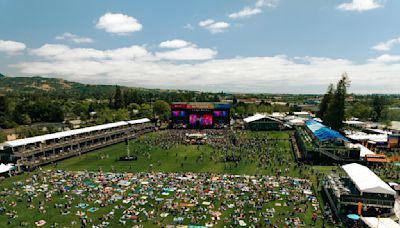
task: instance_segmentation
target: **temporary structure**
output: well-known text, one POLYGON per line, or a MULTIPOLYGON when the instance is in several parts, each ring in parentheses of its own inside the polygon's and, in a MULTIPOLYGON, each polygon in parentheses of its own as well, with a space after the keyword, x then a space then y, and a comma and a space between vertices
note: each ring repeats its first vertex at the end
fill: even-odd
POLYGON ((383 194, 396 195, 396 192, 387 184, 382 180, 373 172, 368 168, 362 165, 355 163, 344 165, 342 167, 344 171, 345 171, 362 195, 364 193, 372 193, 383 194))

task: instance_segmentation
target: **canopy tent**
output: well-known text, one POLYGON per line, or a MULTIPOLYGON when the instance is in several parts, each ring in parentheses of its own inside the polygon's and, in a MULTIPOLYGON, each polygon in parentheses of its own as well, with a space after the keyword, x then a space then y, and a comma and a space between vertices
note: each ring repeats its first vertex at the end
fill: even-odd
POLYGON ((388 140, 388 135, 384 134, 369 134, 362 132, 357 132, 353 133, 349 132, 350 133, 346 136, 349 138, 356 141, 371 141, 375 143, 386 143, 388 140))
POLYGON ((366 123, 361 121, 355 120, 350 120, 346 121, 343 121, 343 123, 350 126, 359 127, 365 127, 366 125, 366 123))
POLYGON ((367 217, 361 217, 361 220, 367 225, 372 228, 400 228, 400 225, 390 218, 385 218, 367 217))
POLYGON ((15 168, 13 164, 2 164, 4 163, 0 164, 0 174, 8 172, 11 170, 14 170, 15 168))
POLYGON ((244 122, 247 123, 248 123, 264 119, 266 119, 274 121, 281 123, 282 123, 284 122, 280 120, 266 115, 257 113, 257 114, 254 115, 243 119, 244 122))
POLYGON ((348 142, 348 139, 342 135, 338 132, 329 128, 321 123, 314 120, 308 120, 304 122, 307 127, 315 136, 319 141, 325 141, 334 139, 338 139, 348 142))
POLYGON ((360 157, 366 157, 368 155, 374 155, 375 153, 366 147, 360 144, 354 144, 350 143, 347 145, 351 148, 359 148, 360 150, 360 157))
POLYGON ((21 139, 10 141, 8 141, 2 144, 3 147, 16 147, 20 146, 39 142, 43 142, 48 140, 57 139, 70 136, 102 130, 118 127, 123 126, 130 124, 137 124, 141 123, 150 122, 150 120, 146 118, 143 119, 135 120, 134 120, 126 122, 124 121, 100 125, 73 130, 58 132, 56 133, 43 135, 29 138, 21 139))
POLYGON ((373 193, 395 195, 396 193, 392 188, 383 181, 373 172, 368 168, 359 164, 355 163, 344 165, 342 167, 344 171, 345 171, 357 188, 361 193, 361 194, 366 193, 373 193))
POLYGON ((259 120, 267 117, 266 115, 260 114, 258 113, 254 115, 243 119, 243 121, 247 123, 259 120))
POLYGON ((299 117, 295 117, 287 121, 291 124, 294 125, 304 125, 304 122, 307 120, 304 118, 299 117))

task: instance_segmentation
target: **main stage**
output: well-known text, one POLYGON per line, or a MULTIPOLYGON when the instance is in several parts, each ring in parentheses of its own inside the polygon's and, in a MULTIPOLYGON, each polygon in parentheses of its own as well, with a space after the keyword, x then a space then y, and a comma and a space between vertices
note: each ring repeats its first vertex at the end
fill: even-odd
POLYGON ((171 127, 174 128, 204 129, 219 129, 228 127, 230 123, 230 109, 231 105, 226 103, 204 103, 200 102, 198 103, 173 103, 171 106, 171 127))

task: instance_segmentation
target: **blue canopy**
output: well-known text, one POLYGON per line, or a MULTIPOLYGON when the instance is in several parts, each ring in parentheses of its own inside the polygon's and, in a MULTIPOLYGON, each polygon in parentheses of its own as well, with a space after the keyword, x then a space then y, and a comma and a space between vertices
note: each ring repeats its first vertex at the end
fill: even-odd
POLYGON ((321 123, 314 120, 309 120, 305 121, 305 124, 311 131, 319 141, 324 141, 334 139, 340 139, 344 141, 348 142, 348 139, 346 138, 338 132, 329 128, 321 123))

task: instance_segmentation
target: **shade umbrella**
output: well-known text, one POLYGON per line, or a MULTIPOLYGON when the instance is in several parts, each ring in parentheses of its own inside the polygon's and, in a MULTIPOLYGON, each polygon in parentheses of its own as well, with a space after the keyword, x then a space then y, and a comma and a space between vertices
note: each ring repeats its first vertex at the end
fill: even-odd
POLYGON ((358 215, 354 214, 349 214, 346 216, 350 219, 355 220, 359 220, 360 218, 358 215))

